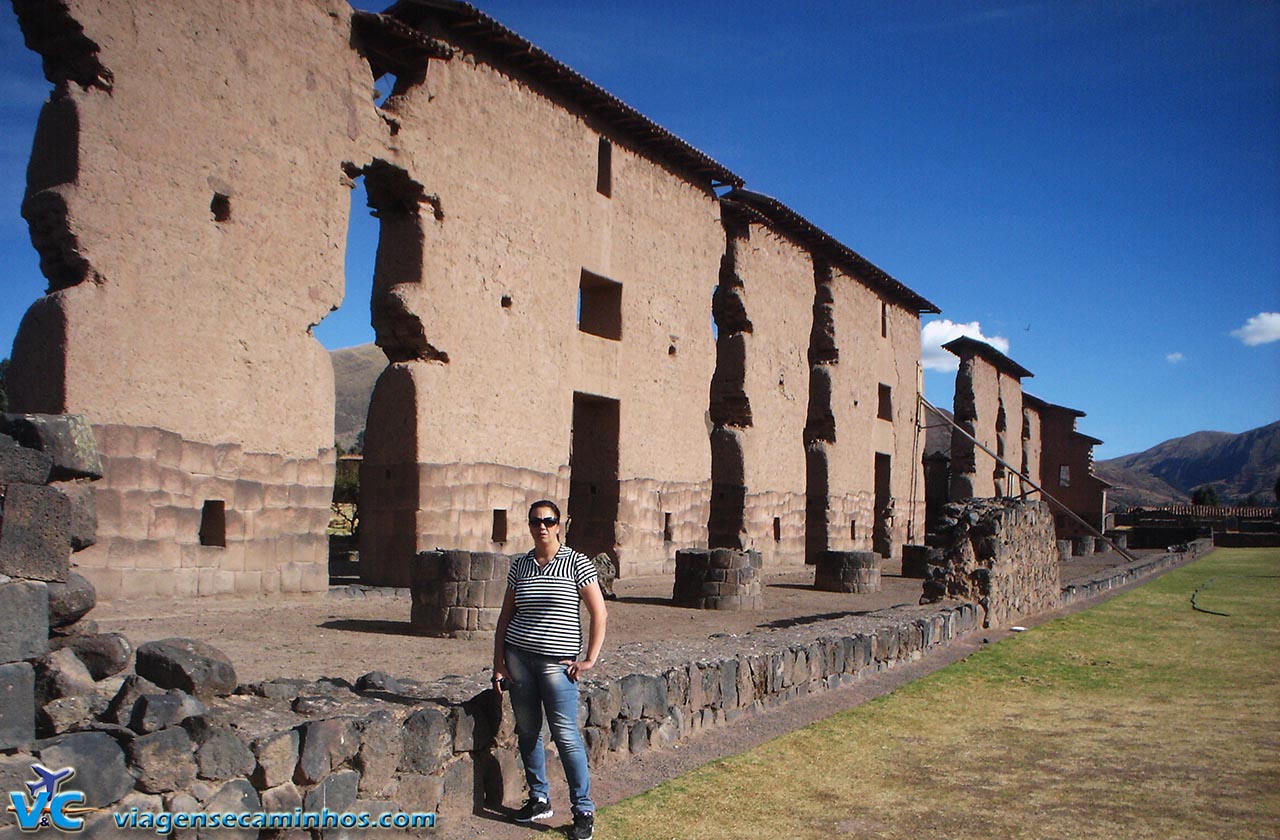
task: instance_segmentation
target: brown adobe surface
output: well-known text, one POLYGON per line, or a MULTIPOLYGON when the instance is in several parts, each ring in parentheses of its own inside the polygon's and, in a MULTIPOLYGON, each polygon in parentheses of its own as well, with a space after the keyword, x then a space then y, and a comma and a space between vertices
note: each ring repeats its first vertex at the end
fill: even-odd
MULTIPOLYGON (((255 600, 204 598, 178 601, 161 597, 100 603, 92 614, 103 632, 122 632, 135 646, 150 640, 176 636, 205 640, 223 651, 233 660, 241 683, 281 676, 313 679, 323 676, 352 680, 373 670, 426 682, 450 674, 474 674, 491 665, 492 640, 467 640, 413 636, 409 627, 410 600, 407 595, 356 598, 291 596, 255 600)), ((741 634, 772 626, 782 626, 918 603, 922 582, 900 577, 896 560, 887 565, 881 593, 862 595, 814 591, 811 568, 802 568, 765 575, 765 610, 752 612, 701 611, 671 606, 672 579, 667 576, 640 577, 616 581, 618 600, 609 602, 608 639, 600 667, 625 668, 625 662, 608 662, 609 650, 624 644, 657 645, 665 641, 693 641, 718 633, 741 634)))

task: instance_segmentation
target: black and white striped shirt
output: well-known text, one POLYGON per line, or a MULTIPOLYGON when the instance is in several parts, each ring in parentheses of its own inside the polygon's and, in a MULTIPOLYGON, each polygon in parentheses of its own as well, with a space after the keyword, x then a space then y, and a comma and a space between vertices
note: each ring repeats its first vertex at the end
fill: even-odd
POLYGON ((515 591, 515 612, 507 627, 505 643, 539 654, 566 659, 577 659, 582 648, 582 635, 579 609, 580 589, 595 582, 598 577, 594 564, 587 556, 562 544, 552 559, 543 567, 539 567, 532 550, 512 561, 508 577, 508 586, 515 591))

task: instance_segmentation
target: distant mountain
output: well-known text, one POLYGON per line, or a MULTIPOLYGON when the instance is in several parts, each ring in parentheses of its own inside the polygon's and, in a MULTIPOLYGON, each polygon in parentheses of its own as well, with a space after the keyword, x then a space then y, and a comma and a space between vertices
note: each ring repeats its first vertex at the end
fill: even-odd
POLYGON ((1242 502, 1252 494, 1264 505, 1275 505, 1274 486, 1280 471, 1280 421, 1239 434, 1204 431, 1166 441, 1142 452, 1095 463, 1095 473, 1115 486, 1110 495, 1118 504, 1153 505, 1188 501, 1193 490, 1212 483, 1223 503, 1242 502))
POLYGON ((372 343, 330 351, 335 380, 335 440, 343 447, 349 449, 354 445, 357 435, 365 428, 368 409, 373 389, 377 379, 387 364, 387 358, 376 345, 372 343))

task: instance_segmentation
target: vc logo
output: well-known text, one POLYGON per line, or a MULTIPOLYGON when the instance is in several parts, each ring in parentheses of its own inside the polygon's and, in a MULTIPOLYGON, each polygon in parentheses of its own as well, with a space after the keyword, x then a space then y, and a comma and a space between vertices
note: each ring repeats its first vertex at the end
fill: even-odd
POLYGON ((84 819, 74 815, 95 809, 82 807, 84 792, 71 790, 59 792, 61 785, 75 775, 74 768, 69 767, 53 771, 39 764, 32 764, 32 770, 38 776, 37 781, 25 783, 29 792, 9 791, 10 806, 6 809, 14 813, 19 829, 25 832, 32 832, 44 827, 52 827, 65 832, 77 832, 83 828, 84 819))

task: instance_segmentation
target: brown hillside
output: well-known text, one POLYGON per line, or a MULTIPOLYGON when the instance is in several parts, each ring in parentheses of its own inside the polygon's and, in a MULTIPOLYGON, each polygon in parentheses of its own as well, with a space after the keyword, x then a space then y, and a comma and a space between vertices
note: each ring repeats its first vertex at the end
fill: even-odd
POLYGON ((386 357, 376 345, 371 343, 330 351, 335 380, 335 441, 346 449, 350 449, 354 444, 357 436, 365 427, 369 403, 375 383, 387 363, 386 357))

